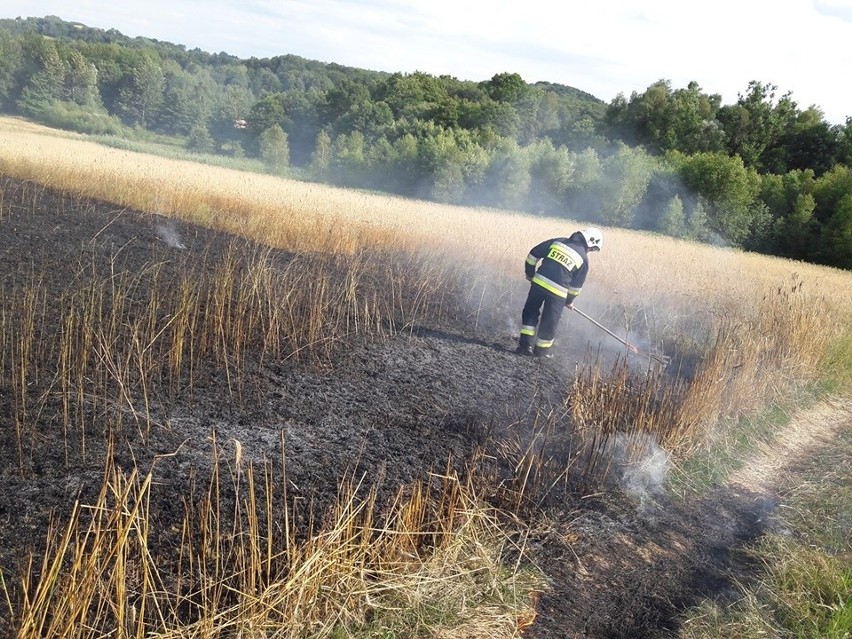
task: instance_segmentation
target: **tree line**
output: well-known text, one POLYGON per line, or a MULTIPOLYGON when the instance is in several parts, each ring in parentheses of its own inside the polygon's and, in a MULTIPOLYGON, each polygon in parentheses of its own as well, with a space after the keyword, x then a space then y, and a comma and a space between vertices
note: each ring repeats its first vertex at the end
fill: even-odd
POLYGON ((422 73, 386 73, 312 61, 292 55, 246 59, 98 29, 49 17, 0 21, 0 110, 51 125, 87 133, 137 137, 152 133, 172 136, 192 151, 261 158, 270 172, 346 186, 373 189, 447 203, 505 208, 655 232, 851 269, 852 261, 852 117, 842 125, 828 123, 818 106, 799 107, 790 93, 779 95, 775 85, 752 81, 733 105, 693 84, 678 89, 665 79, 628 98, 621 94, 608 104, 576 88, 547 82, 527 83, 518 73, 499 73, 481 83, 422 73))

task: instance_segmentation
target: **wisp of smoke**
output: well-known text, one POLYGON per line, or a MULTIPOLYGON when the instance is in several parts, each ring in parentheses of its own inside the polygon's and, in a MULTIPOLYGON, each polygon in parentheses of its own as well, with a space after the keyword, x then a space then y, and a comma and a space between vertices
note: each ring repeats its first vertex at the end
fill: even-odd
POLYGON ((186 249, 186 246, 182 243, 176 230, 173 226, 165 224, 159 224, 156 228, 157 237, 171 247, 178 249, 186 249))
POLYGON ((640 508, 644 508, 648 501, 663 493, 669 465, 669 453, 660 447, 652 435, 646 433, 628 434, 618 433, 608 443, 608 449, 621 486, 630 495, 638 499, 640 503, 640 508))

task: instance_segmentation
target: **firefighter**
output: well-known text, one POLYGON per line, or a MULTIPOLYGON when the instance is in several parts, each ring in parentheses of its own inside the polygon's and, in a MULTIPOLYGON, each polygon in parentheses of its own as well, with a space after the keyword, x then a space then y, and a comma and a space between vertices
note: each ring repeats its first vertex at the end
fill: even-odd
POLYGON ((601 250, 603 242, 602 232, 593 226, 575 232, 569 237, 560 237, 547 240, 533 247, 525 261, 525 274, 531 285, 522 313, 522 324, 517 353, 548 358, 552 357, 552 350, 557 326, 564 308, 573 308, 573 301, 580 293, 589 269, 588 253, 601 250))

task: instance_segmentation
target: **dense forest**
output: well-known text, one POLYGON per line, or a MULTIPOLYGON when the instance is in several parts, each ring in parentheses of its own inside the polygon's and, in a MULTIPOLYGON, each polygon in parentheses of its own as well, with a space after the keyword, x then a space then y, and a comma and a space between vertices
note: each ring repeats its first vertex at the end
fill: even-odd
POLYGON ((259 158, 270 172, 351 187, 374 189, 447 203, 507 208, 655 232, 852 269, 852 116, 842 125, 828 123, 817 105, 802 109, 788 92, 779 96, 777 86, 754 80, 733 104, 722 104, 721 96, 704 93, 696 82, 677 89, 664 79, 627 98, 621 94, 608 104, 581 90, 549 82, 527 83, 516 73, 504 72, 480 83, 421 73, 385 73, 308 60, 292 55, 245 59, 90 27, 53 17, 0 20, 0 111, 54 126, 92 134, 142 138, 155 134, 171 136, 193 152, 259 158))

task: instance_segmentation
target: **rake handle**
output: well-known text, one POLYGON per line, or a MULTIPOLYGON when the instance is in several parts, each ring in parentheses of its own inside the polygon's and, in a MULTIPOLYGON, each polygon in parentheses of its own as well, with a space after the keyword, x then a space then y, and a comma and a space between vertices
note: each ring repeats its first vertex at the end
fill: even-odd
POLYGON ((614 338, 626 346, 635 353, 639 352, 637 348, 613 332, 579 309, 571 305, 572 309, 614 338))
MULTIPOLYGON (((570 308, 588 320, 614 338, 623 344, 634 353, 638 354, 639 352, 637 348, 616 334, 582 311, 572 305, 570 308)), ((653 360, 654 360, 663 364, 668 364, 668 358, 656 356, 649 353, 645 355, 653 360)))

